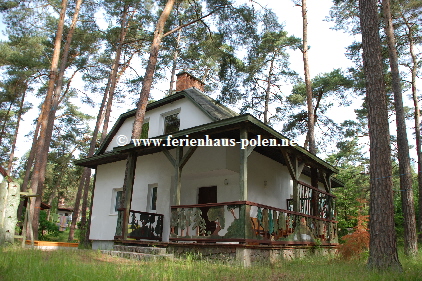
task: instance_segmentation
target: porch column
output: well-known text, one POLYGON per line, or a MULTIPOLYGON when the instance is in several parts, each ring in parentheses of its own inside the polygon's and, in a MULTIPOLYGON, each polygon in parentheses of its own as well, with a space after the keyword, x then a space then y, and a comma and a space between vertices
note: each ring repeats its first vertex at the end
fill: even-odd
MULTIPOLYGON (((319 216, 318 209, 319 197, 319 193, 313 190, 312 189, 311 208, 311 215, 315 216, 319 216)), ((318 169, 316 168, 311 168, 311 186, 318 188, 318 169)))
POLYGON ((132 195, 135 173, 137 157, 136 152, 131 152, 128 156, 126 166, 124 182, 122 196, 120 202, 120 208, 124 208, 124 211, 118 211, 118 218, 116 230, 116 236, 122 236, 123 241, 127 239, 128 229, 128 222, 130 210, 132 195))
MULTIPOLYGON (((323 180, 324 187, 326 192, 331 193, 331 180, 332 172, 327 172, 321 171, 321 177, 323 180)), ((331 220, 333 216, 332 214, 333 202, 333 198, 330 196, 328 196, 327 199, 327 208, 328 216, 327 218, 331 220)))
POLYGON ((175 180, 174 193, 174 197, 173 201, 175 204, 176 205, 180 205, 181 187, 181 178, 182 168, 180 164, 181 161, 183 156, 183 147, 177 147, 176 150, 176 159, 174 167, 175 169, 175 180))
MULTIPOLYGON (((244 149, 241 149, 241 145, 240 147, 240 167, 239 174, 240 180, 239 178, 240 196, 240 201, 247 201, 247 195, 248 191, 247 182, 247 159, 252 152, 256 146, 248 146, 244 149)), ((246 128, 242 127, 240 130, 240 140, 244 139, 248 139, 248 132, 246 128)))
POLYGON ((183 147, 176 147, 176 157, 174 158, 169 152, 166 148, 163 148, 163 152, 171 163, 173 165, 175 174, 175 180, 173 188, 173 194, 172 205, 180 205, 181 195, 181 178, 182 170, 184 166, 193 154, 197 148, 196 146, 191 146, 188 150, 184 156, 183 153, 183 147))
POLYGON ((294 153, 292 156, 288 153, 286 149, 282 148, 280 148, 280 150, 283 156, 287 166, 288 170, 293 182, 293 211, 298 212, 300 211, 300 198, 298 186, 298 181, 304 167, 304 163, 299 163, 297 156, 294 153))

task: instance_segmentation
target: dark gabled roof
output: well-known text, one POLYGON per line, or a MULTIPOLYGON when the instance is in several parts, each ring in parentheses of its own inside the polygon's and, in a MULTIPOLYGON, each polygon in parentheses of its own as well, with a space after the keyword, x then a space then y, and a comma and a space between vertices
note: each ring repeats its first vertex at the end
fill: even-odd
POLYGON ((240 115, 225 106, 205 95, 199 91, 195 88, 191 88, 186 90, 180 93, 184 93, 199 106, 203 110, 215 121, 217 121, 240 115))
MULTIPOLYGON (((218 121, 229 118, 234 117, 240 115, 225 106, 207 96, 200 91, 195 88, 191 88, 181 91, 154 102, 148 104, 146 110, 147 111, 151 110, 183 98, 188 98, 200 109, 208 116, 214 121, 218 121)), ((103 153, 124 121, 128 118, 135 116, 137 110, 135 109, 122 114, 121 114, 113 127, 95 154, 96 155, 103 153)))

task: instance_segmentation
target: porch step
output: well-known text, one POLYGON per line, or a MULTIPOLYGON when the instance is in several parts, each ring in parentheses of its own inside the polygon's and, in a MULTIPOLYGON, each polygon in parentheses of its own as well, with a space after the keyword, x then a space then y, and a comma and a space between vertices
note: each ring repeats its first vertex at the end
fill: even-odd
POLYGON ((165 255, 166 253, 166 248, 151 247, 133 246, 118 245, 114 245, 113 249, 114 251, 131 252, 148 254, 157 255, 165 255))
POLYGON ((165 248, 143 247, 136 246, 132 246, 114 245, 113 250, 102 250, 101 252, 108 255, 137 260, 147 261, 168 260, 173 260, 174 258, 173 254, 167 254, 165 248))

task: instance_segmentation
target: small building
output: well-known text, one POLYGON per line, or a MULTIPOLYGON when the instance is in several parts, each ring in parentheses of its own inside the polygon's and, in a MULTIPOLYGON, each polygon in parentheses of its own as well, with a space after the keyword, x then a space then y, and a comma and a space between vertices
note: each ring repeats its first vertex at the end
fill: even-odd
POLYGON ((268 245, 275 247, 318 245, 324 247, 332 247, 338 244, 334 204, 335 196, 331 194, 331 189, 342 185, 333 176, 338 172, 335 168, 249 114, 240 115, 201 93, 203 83, 184 71, 178 75, 177 93, 147 105, 141 139, 130 141, 136 109, 122 114, 94 156, 76 161, 78 165, 95 169, 96 173, 90 230, 90 237, 94 249, 111 248, 114 243, 133 243, 137 241, 160 241, 164 243, 199 247, 203 245, 268 245), (121 196, 125 204, 119 206, 121 196), (126 166, 128 171, 125 177, 126 166))
POLYGON ((58 217, 58 221, 59 231, 65 231, 70 224, 72 220, 73 209, 62 206, 60 207, 58 207, 57 211, 58 217))

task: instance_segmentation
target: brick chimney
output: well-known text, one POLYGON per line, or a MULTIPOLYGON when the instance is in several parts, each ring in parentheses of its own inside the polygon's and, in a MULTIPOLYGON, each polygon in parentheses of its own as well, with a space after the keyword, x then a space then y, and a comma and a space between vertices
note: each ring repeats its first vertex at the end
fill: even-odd
POLYGON ((205 83, 193 76, 187 72, 181 72, 177 74, 176 73, 177 78, 176 83, 176 91, 182 91, 186 89, 194 87, 195 88, 203 92, 205 83))

